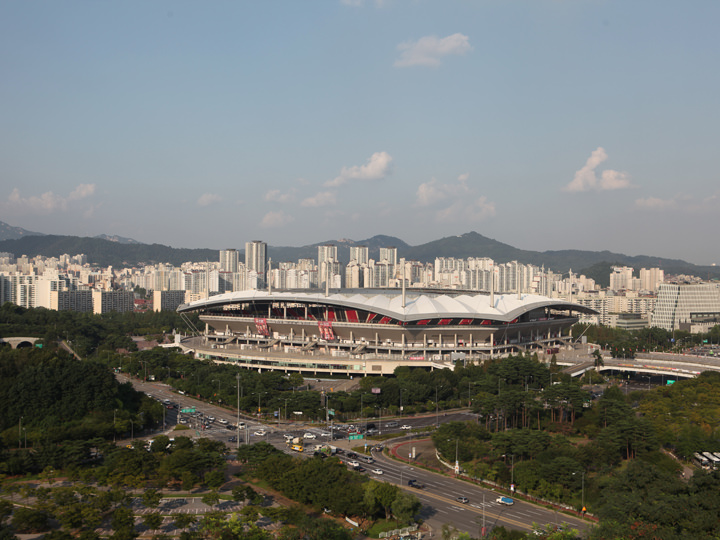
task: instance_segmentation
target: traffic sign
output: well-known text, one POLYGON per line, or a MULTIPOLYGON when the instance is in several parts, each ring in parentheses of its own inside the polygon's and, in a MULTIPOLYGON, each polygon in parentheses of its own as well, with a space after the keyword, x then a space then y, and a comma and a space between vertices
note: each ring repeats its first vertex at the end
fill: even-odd
POLYGON ((179 411, 182 413, 194 413, 196 412, 196 408, 194 407, 190 407, 186 408, 183 408, 179 411))
POLYGON ((354 434, 348 436, 348 439, 351 440, 363 439, 365 435, 361 434, 354 434))

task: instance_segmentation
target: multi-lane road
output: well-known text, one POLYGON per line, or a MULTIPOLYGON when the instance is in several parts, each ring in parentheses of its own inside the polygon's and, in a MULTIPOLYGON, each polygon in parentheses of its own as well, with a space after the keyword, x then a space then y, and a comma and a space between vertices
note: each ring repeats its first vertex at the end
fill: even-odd
MULTIPOLYGON (((361 446, 360 441, 348 441, 345 433, 340 432, 341 439, 332 438, 326 426, 294 424, 264 424, 246 417, 240 417, 246 428, 239 431, 239 442, 231 438, 238 436, 237 428, 228 429, 236 423, 236 413, 174 392, 166 385, 136 380, 117 374, 122 382, 129 381, 139 390, 162 402, 168 400, 178 408, 166 409, 166 426, 169 431, 180 421, 186 422, 191 434, 223 441, 232 449, 243 443, 265 441, 288 453, 297 454, 286 444, 286 436, 303 438, 306 455, 312 455, 316 444, 329 443, 343 451, 336 456, 351 467, 350 462, 358 461, 366 474, 378 480, 394 483, 416 495, 423 504, 421 513, 425 523, 438 532, 443 524, 449 524, 474 536, 478 535, 484 522, 486 534, 495 526, 530 531, 534 522, 540 525, 565 523, 582 531, 589 527, 589 522, 516 499, 511 507, 496 502, 500 494, 459 479, 435 473, 391 459, 379 452, 372 452, 374 463, 368 463, 351 454, 351 447, 361 446), (196 408, 196 417, 178 412, 184 408, 196 408), (407 485, 411 479, 422 488, 407 485), (213 422, 208 421, 208 417, 215 417, 213 422)), ((393 433, 399 437, 408 433, 407 426, 416 429, 455 420, 465 420, 475 417, 466 413, 453 413, 448 415, 370 420, 382 434, 393 433)))

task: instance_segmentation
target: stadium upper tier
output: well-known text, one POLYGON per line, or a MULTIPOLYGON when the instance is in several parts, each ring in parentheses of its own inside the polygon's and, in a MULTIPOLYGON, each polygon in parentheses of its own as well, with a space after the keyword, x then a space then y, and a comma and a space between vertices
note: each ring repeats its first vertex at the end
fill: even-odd
MULTIPOLYGON (((566 301, 534 295, 471 293, 432 292, 410 290, 403 295, 399 289, 386 289, 374 290, 363 289, 329 293, 281 290, 272 292, 252 290, 221 294, 179 306, 178 312, 216 312, 220 310, 232 311, 239 310, 264 314, 272 314, 270 306, 312 307, 307 315, 316 320, 333 320, 339 309, 349 316, 347 322, 376 322, 372 316, 388 317, 397 324, 406 324, 431 319, 465 319, 501 322, 510 322, 530 312, 547 309, 593 313, 591 309, 566 301), (316 318, 316 308, 324 309, 327 317, 316 318), (359 312, 367 313, 366 320, 360 320, 359 312)), ((290 316, 295 317, 295 309, 290 316)))

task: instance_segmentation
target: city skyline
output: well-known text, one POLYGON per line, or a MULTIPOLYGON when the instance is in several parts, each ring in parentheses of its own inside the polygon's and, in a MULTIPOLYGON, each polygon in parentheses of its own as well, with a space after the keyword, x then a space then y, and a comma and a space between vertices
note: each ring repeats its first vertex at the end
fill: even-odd
POLYGON ((79 236, 114 235, 179 247, 241 247, 239 239, 261 238, 270 245, 297 246, 337 238, 364 239, 386 233, 415 245, 473 230, 518 248, 536 251, 578 249, 685 259, 701 266, 717 263, 717 251, 707 247, 702 234, 718 227, 716 170, 712 159, 720 75, 711 68, 720 50, 711 25, 720 13, 718 4, 702 0, 691 8, 668 1, 619 2, 453 3, 343 0, 305 5, 292 2, 202 5, 186 2, 95 4, 71 1, 57 4, 4 3, 0 8, 1 67, 9 82, 0 88, 4 126, 0 132, 3 185, 0 202, 3 221, 34 231, 79 236))

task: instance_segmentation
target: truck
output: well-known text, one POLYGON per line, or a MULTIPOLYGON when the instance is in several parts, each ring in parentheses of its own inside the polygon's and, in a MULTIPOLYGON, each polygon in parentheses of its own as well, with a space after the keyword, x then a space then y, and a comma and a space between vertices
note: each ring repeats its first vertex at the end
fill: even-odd
POLYGON ((504 496, 500 496, 496 501, 498 503, 509 506, 514 504, 514 500, 512 498, 504 496))

